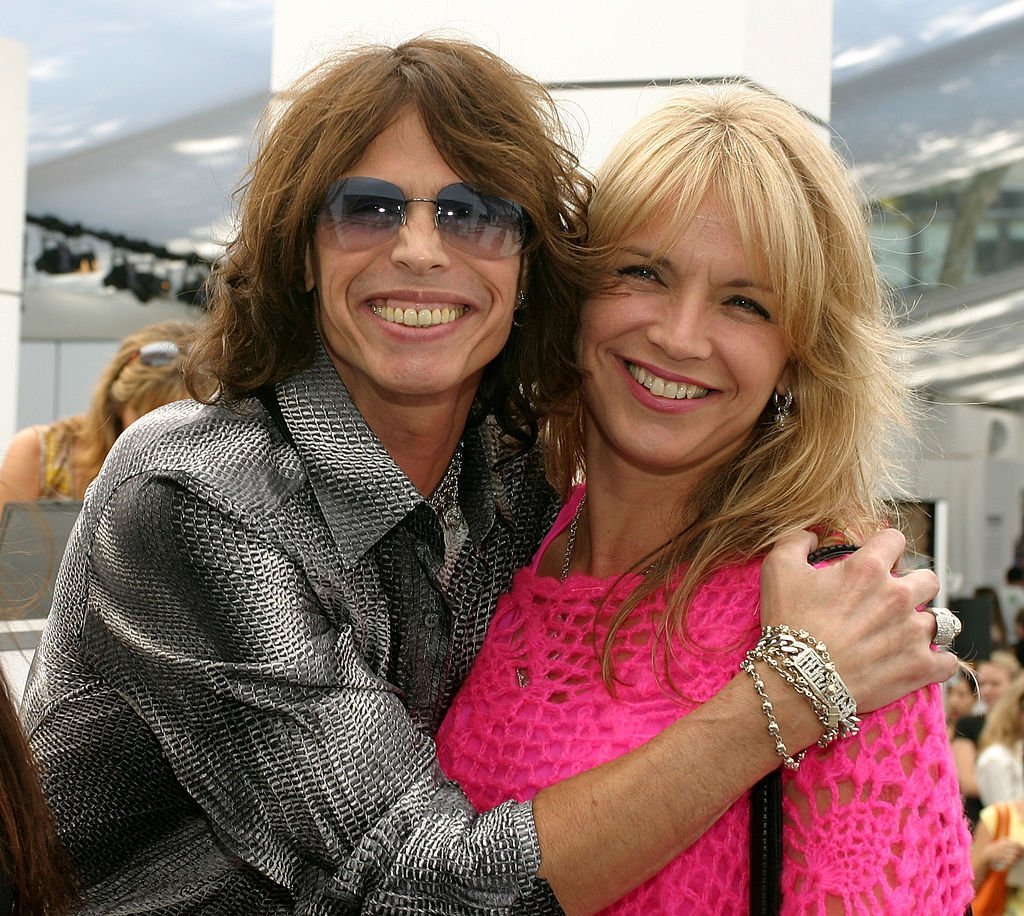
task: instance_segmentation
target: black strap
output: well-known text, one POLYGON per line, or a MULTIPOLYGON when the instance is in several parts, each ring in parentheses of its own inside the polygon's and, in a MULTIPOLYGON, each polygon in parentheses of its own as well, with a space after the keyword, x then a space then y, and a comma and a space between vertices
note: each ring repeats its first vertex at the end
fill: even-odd
MULTIPOLYGON (((751 798, 750 826, 750 916, 777 916, 781 908, 782 834, 782 793, 781 770, 777 769, 760 780, 753 788, 751 798)), ((836 544, 815 550, 808 556, 808 562, 813 564, 842 558, 856 550, 856 544, 836 544)))
POLYGON ((273 385, 268 384, 256 389, 253 393, 266 409, 285 440, 291 446, 295 446, 294 439, 286 423, 273 385))
POLYGON ((782 834, 782 787, 779 769, 763 777, 754 787, 751 796, 750 828, 750 916, 778 916, 781 906, 782 834))

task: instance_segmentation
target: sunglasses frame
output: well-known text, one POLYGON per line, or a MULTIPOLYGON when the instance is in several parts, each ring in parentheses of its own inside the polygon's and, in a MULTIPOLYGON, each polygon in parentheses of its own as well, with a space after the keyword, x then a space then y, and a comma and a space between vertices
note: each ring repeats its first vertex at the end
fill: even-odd
POLYGON ((530 219, 521 205, 507 198, 482 192, 465 182, 454 182, 441 188, 434 198, 406 197, 398 185, 383 179, 360 176, 350 176, 333 182, 312 217, 313 228, 322 244, 336 250, 367 250, 392 240, 407 221, 409 203, 418 202, 434 204, 434 225, 443 241, 460 252, 475 257, 492 260, 515 256, 526 246, 530 219), (334 216, 331 211, 332 204, 342 198, 346 184, 365 181, 369 186, 358 195, 367 200, 378 200, 383 204, 379 212, 393 223, 362 227, 363 234, 374 239, 364 244, 345 244, 344 215, 334 216), (481 204, 483 212, 505 214, 511 226, 485 226, 484 231, 460 235, 457 218, 450 214, 453 209, 466 203, 452 197, 453 188, 465 192, 481 204), (493 238, 508 234, 515 240, 493 253, 480 239, 489 231, 493 238), (445 222, 446 213, 453 222, 445 222))

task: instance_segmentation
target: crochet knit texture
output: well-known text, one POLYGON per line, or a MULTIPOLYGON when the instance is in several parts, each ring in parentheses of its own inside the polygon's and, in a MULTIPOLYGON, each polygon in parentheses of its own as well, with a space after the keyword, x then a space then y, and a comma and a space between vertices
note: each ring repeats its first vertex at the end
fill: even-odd
MULTIPOLYGON (((444 769, 481 812, 510 799, 528 800, 544 787, 634 749, 717 692, 735 675, 743 655, 759 639, 759 560, 723 569, 699 592, 689 614, 687 639, 675 641, 672 659, 657 647, 656 621, 665 601, 661 593, 642 606, 615 647, 615 695, 603 685, 599 659, 607 615, 638 581, 634 576, 619 582, 571 574, 565 582, 537 575, 535 564, 521 571, 500 603, 481 652, 438 733, 438 755, 444 769)), ((785 855, 782 877, 783 913, 825 913, 828 899, 841 898, 846 914, 960 914, 971 900, 970 845, 946 734, 939 687, 931 687, 862 719, 860 735, 808 752, 798 772, 783 771, 785 855)), ((749 880, 749 796, 748 792, 697 841, 656 876, 604 912, 618 914, 738 914, 747 912, 749 880)), ((546 540, 565 528, 582 493, 576 490, 546 540)))

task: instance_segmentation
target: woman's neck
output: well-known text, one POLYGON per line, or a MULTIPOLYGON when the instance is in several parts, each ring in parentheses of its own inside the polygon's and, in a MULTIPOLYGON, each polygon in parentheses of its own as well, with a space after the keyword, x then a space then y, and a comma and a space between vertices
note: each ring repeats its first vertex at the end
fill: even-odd
POLYGON ((641 568, 686 525, 688 491, 678 481, 627 469, 608 472, 599 466, 587 471, 587 501, 578 521, 571 565, 573 570, 602 578, 613 576, 641 568))

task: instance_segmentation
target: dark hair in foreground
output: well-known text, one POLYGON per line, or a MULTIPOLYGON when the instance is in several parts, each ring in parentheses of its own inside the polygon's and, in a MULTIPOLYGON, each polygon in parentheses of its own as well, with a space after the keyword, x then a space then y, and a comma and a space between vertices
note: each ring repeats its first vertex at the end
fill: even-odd
POLYGON ((316 67, 282 96, 283 109, 265 129, 256 156, 239 191, 239 225, 211 279, 209 321, 191 353, 186 371, 193 396, 205 401, 192 382, 208 372, 221 384, 221 396, 231 399, 280 381, 309 364, 315 348, 314 298, 305 289, 306 258, 314 253, 312 219, 330 184, 358 161, 372 141, 406 109, 417 109, 439 153, 457 174, 480 189, 518 201, 529 215, 531 229, 524 249, 520 287, 527 305, 504 350, 486 369, 472 416, 493 413, 507 432, 518 434, 535 430, 537 413, 564 398, 577 382, 573 345, 580 290, 588 285, 583 247, 590 183, 582 176, 551 97, 541 85, 482 48, 460 41, 421 37, 395 47, 367 46, 344 53, 316 67), (557 350, 540 344, 558 322, 566 325, 555 338, 565 342, 557 350), (537 386, 542 358, 547 364, 543 389, 537 386))
POLYGON ((0 674, 0 873, 0 886, 13 888, 15 903, 11 912, 16 916, 52 916, 67 912, 78 895, 70 861, 60 843, 5 679, 0 674))

